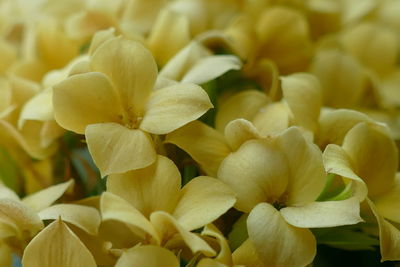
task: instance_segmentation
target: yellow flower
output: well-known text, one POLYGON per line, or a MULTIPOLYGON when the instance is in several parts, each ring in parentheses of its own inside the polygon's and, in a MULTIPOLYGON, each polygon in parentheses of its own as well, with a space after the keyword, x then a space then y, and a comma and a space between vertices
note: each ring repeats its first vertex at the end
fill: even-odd
POLYGON ((34 238, 25 249, 22 261, 23 266, 28 267, 35 267, 39 266, 46 267, 52 267, 56 266, 63 267, 97 267, 96 263, 93 257, 89 251, 74 233, 61 219, 58 219, 49 225, 34 238))
POLYGON ((399 192, 400 188, 399 177, 396 173, 398 166, 398 153, 395 142, 391 139, 387 128, 379 124, 368 122, 360 122, 350 129, 344 137, 343 142, 341 146, 333 144, 327 146, 324 152, 324 161, 328 172, 336 174, 353 183, 356 196, 361 200, 365 199, 376 218, 378 222, 379 228, 380 245, 382 260, 400 260, 400 230, 393 225, 389 220, 393 222, 399 223, 400 219, 398 215, 398 210, 400 206, 399 192))
POLYGON ((315 202, 325 186, 326 175, 322 161, 322 154, 318 147, 305 139, 297 127, 291 127, 278 136, 265 139, 247 141, 235 152, 231 154, 222 162, 218 172, 218 178, 230 185, 237 195, 237 201, 234 208, 249 214, 247 221, 247 227, 250 241, 246 242, 242 246, 249 246, 248 242, 252 244, 259 259, 267 266, 303 266, 312 262, 316 252, 316 244, 314 236, 308 228, 329 227, 359 223, 359 200, 354 197, 341 201, 335 201, 315 202))
POLYGON ((159 155, 157 162, 146 168, 132 171, 122 174, 114 174, 109 176, 107 183, 107 192, 101 196, 101 212, 104 223, 115 225, 108 230, 113 243, 117 245, 122 244, 133 246, 137 243, 157 245, 172 249, 178 244, 189 247, 193 254, 199 252, 211 256, 215 254, 214 250, 203 240, 191 231, 202 227, 215 220, 233 206, 235 199, 233 192, 219 180, 209 177, 197 177, 192 180, 181 189, 181 179, 178 169, 171 160, 159 155), (126 232, 122 238, 116 240, 113 233, 117 222, 124 223, 127 227, 126 232))
POLYGON ((107 40, 96 49, 90 61, 91 72, 73 75, 54 87, 53 100, 55 119, 63 128, 85 135, 89 150, 96 164, 99 168, 103 176, 113 173, 120 173, 135 169, 146 167, 155 161, 156 153, 150 134, 166 134, 199 117, 207 111, 212 105, 207 95, 199 86, 192 84, 177 84, 153 91, 157 76, 157 67, 149 51, 139 44, 119 37, 107 40))

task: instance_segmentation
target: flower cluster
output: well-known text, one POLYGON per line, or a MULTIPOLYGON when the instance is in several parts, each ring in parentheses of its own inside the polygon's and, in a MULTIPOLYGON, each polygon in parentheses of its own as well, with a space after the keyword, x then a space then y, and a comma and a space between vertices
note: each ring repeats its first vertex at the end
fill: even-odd
POLYGON ((398 145, 400 138, 400 0, 23 0, 1 0, 0 9, 0 266, 12 266, 20 261, 23 267, 133 267, 182 266, 215 267, 307 266, 313 263, 319 244, 354 250, 379 249, 382 261, 400 261, 400 185, 398 145))

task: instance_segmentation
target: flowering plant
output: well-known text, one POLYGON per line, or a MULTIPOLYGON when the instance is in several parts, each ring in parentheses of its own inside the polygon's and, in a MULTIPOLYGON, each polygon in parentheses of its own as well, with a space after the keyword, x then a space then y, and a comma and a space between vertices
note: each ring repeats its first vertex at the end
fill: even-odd
MULTIPOLYGON (((0 8, 0 266, 47 267, 84 267, 197 266, 201 267, 324 266, 322 261, 343 265, 328 255, 368 250, 382 261, 400 261, 400 178, 399 174, 400 106, 400 1, 390 0, 108 0, 1 0, 0 8)), ((362 257, 354 257, 354 265, 362 265, 362 257)))

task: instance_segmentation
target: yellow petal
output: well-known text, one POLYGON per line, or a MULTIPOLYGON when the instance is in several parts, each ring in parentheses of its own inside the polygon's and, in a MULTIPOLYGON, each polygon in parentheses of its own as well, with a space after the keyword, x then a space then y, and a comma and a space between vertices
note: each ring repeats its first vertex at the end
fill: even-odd
POLYGON ((262 137, 261 136, 258 131, 251 122, 248 121, 244 119, 235 119, 227 124, 224 131, 226 140, 233 151, 237 150, 242 144, 249 140, 255 139, 259 139, 262 137))
POLYGON ((157 75, 157 66, 150 52, 143 46, 140 43, 124 39, 120 37, 110 39, 104 42, 94 53, 91 59, 91 68, 95 71, 103 72, 111 81, 119 93, 125 109, 132 112, 137 115, 140 115, 155 83, 157 75))
POLYGON ((320 126, 318 134, 316 136, 316 143, 323 147, 329 144, 334 144, 341 145, 345 136, 350 129, 354 126, 360 122, 372 122, 372 119, 363 113, 354 110, 346 109, 337 109, 339 110, 328 111, 324 111, 321 115, 319 121, 320 126))
POLYGON ((157 230, 161 237, 167 237, 172 238, 171 234, 175 233, 179 235, 180 237, 190 249, 193 254, 200 252, 207 256, 214 256, 216 253, 205 241, 195 234, 190 232, 182 226, 179 223, 174 217, 167 213, 162 211, 157 211, 152 213, 150 217, 151 222, 157 230))
POLYGON ((60 218, 64 221, 72 224, 80 228, 88 233, 92 235, 97 235, 101 220, 99 212, 94 208, 80 205, 72 204, 58 204, 49 207, 39 212, 39 217, 43 220, 56 220, 60 218))
POLYGON ((332 227, 344 225, 349 225, 356 224, 363 221, 360 216, 360 205, 359 201, 356 197, 352 197, 346 200, 336 201, 313 202, 304 206, 296 207, 286 207, 281 209, 280 212, 283 218, 290 224, 297 227, 306 228, 332 227))
POLYGON ((265 266, 261 260, 260 260, 254 247, 254 246, 249 239, 246 239, 241 245, 241 246, 236 249, 233 254, 233 260, 235 264, 235 265, 240 264, 240 266, 253 267, 263 267, 265 266))
POLYGON ((146 168, 127 172, 122 174, 114 174, 109 176, 107 182, 107 191, 117 195, 127 201, 143 214, 148 218, 152 212, 158 210, 163 210, 170 213, 173 212, 178 200, 181 184, 181 177, 178 169, 172 161, 165 157, 158 155, 157 161, 152 165, 146 168))
POLYGON ((391 260, 396 261, 400 260, 400 230, 398 229, 392 224, 383 218, 378 212, 374 204, 371 200, 367 198, 367 202, 369 206, 374 214, 378 222, 379 228, 380 249, 381 255, 381 261, 391 260))
POLYGON ((391 138, 387 128, 380 125, 369 123, 359 123, 348 132, 343 143, 343 148, 352 160, 354 164, 355 173, 364 180, 368 187, 368 195, 372 197, 389 191, 393 186, 395 176, 398 165, 398 153, 397 148, 394 142, 391 138))
POLYGON ((137 129, 129 129, 117 123, 105 123, 101 124, 95 124, 87 126, 85 133, 88 148, 97 166, 100 170, 102 177, 112 173, 122 173, 127 171, 145 167, 153 163, 156 159, 156 153, 153 146, 152 141, 148 135, 142 131, 137 129))
POLYGON ((86 126, 90 124, 110 122, 117 122, 121 113, 120 105, 118 100, 118 96, 107 77, 100 73, 92 72, 88 73, 74 75, 55 86, 53 92, 53 97, 54 115, 56 120, 63 128, 83 134, 86 126))
POLYGON ((199 86, 192 84, 181 84, 177 85, 173 85, 153 92, 147 104, 143 119, 140 125, 140 129, 155 134, 166 134, 198 118, 202 115, 209 109, 213 107, 206 92, 199 86))
POLYGON ((54 120, 53 110, 53 106, 52 102, 53 94, 52 90, 45 90, 32 98, 25 104, 21 111, 20 116, 18 123, 18 127, 21 128, 26 120, 36 120, 43 121, 54 120))
POLYGON ((96 50, 106 41, 115 37, 115 29, 113 28, 109 28, 109 29, 97 31, 93 36, 90 45, 88 53, 91 55, 93 55, 96 50))
POLYGON ((181 81, 187 72, 198 62, 203 58, 211 56, 211 52, 198 42, 193 41, 182 49, 172 58, 168 62, 162 69, 160 72, 160 76, 171 79, 177 81, 181 81))
POLYGON ((316 130, 321 106, 322 106, 322 91, 318 80, 312 75, 304 73, 299 74, 293 74, 289 76, 282 77, 282 90, 284 99, 286 100, 294 116, 295 124, 303 127, 314 132, 316 130))
POLYGON ((275 135, 281 132, 289 127, 290 119, 291 114, 289 109, 284 103, 280 102, 275 102, 262 107, 259 111, 253 118, 253 123, 254 125, 262 136, 275 135))
POLYGON ((148 45, 153 54, 157 61, 161 66, 166 64, 170 58, 174 56, 175 54, 189 43, 191 37, 189 30, 189 22, 186 16, 168 9, 163 9, 159 14, 156 20, 150 33, 148 41, 148 45))
POLYGON ((366 88, 366 76, 363 68, 354 58, 342 52, 335 50, 330 50, 326 51, 322 51, 318 53, 311 67, 311 72, 317 76, 320 81, 323 92, 324 102, 325 105, 335 107, 351 107, 359 103, 362 94, 366 88))
POLYGON ((217 179, 211 177, 202 176, 193 179, 187 184, 182 189, 179 200, 175 209, 173 215, 181 225, 190 231, 204 226, 214 221, 234 205, 235 201, 235 194, 229 187, 217 179))
POLYGON ((398 211, 399 211, 400 207, 400 173, 397 173, 396 180, 395 178, 395 183, 392 187, 392 189, 381 196, 377 197, 379 198, 374 199, 374 203, 376 207, 377 212, 382 216, 394 222, 399 223, 400 223, 400 215, 398 211))
POLYGON ((113 220, 125 223, 132 232, 140 236, 141 231, 148 234, 155 239, 158 244, 160 242, 159 237, 152 224, 136 209, 129 203, 125 200, 116 195, 106 192, 102 194, 100 203, 102 219, 104 221, 108 221, 113 220))
POLYGON ((202 84, 215 79, 216 78, 231 70, 238 70, 241 68, 241 64, 240 60, 236 56, 228 55, 217 55, 213 56, 207 57, 199 61, 191 68, 189 70, 182 79, 181 82, 189 83, 202 84))
POLYGON ((315 201, 322 191, 326 182, 326 175, 323 164, 321 151, 316 145, 306 140, 302 135, 299 129, 295 127, 291 127, 284 132, 279 138, 279 145, 284 152, 288 161, 290 171, 290 175, 287 192, 287 204, 291 206, 294 205, 303 205, 315 201))
POLYGON ((249 238, 253 244, 259 258, 266 264, 272 266, 282 267, 291 266, 305 266, 311 263, 316 254, 316 241, 312 233, 308 229, 298 228, 287 223, 278 210, 269 204, 265 203, 260 203, 250 213, 247 221, 249 238))
POLYGON ((353 194, 360 200, 358 201, 363 201, 367 195, 368 189, 364 181, 358 176, 354 173, 352 164, 349 155, 340 147, 333 144, 329 144, 326 148, 323 154, 323 159, 325 168, 328 173, 335 174, 354 181, 355 185, 353 188, 353 194))
POLYGON ((216 176, 220 163, 231 151, 225 140, 224 136, 214 129, 199 121, 193 121, 182 127, 167 135, 165 142, 174 144, 189 154, 195 161, 199 163, 203 170, 210 176, 216 176))
POLYGON ((11 237, 15 236, 18 238, 28 238, 32 236, 42 229, 44 226, 38 215, 31 209, 19 201, 17 201, 10 199, 0 199, 0 234, 1 238, 11 237))
POLYGON ((239 210, 245 212, 250 212, 253 207, 259 203, 265 201, 276 201, 285 192, 288 182, 289 170, 287 166, 287 161, 284 154, 274 145, 269 143, 263 143, 262 141, 250 140, 243 144, 239 149, 228 156, 221 164, 217 177, 231 187, 236 194, 237 198, 237 202, 234 206, 239 210))
MULTIPOLYGON (((214 259, 214 260, 219 262, 226 265, 231 266, 233 265, 231 251, 230 249, 227 241, 223 234, 219 231, 219 229, 212 224, 208 224, 210 225, 205 226, 201 234, 204 235, 210 236, 216 238, 219 244, 220 248, 218 255, 214 259)), ((205 267, 208 266, 204 263, 203 263, 205 267)))
POLYGON ((170 251, 164 248, 150 245, 144 246, 138 246, 130 249, 122 254, 115 266, 116 267, 140 267, 144 266, 149 267, 158 267, 162 266, 169 267, 179 267, 180 265, 178 260, 176 256, 170 251))
POLYGON ((22 263, 24 267, 35 267, 39 266, 44 267, 52 267, 56 266, 63 267, 95 267, 97 266, 93 257, 88 250, 75 234, 60 220, 57 220, 49 225, 42 231, 29 243, 24 252, 22 263))
POLYGON ((152 0, 148 1, 134 0, 133 1, 129 1, 126 7, 123 11, 122 20, 121 26, 125 26, 127 24, 133 27, 135 31, 139 31, 141 33, 147 33, 151 28, 161 8, 166 4, 164 0, 152 0))
POLYGON ((69 181, 48 187, 42 190, 28 196, 22 199, 22 202, 33 209, 38 212, 48 207, 52 204, 58 199, 68 190, 72 189, 72 188, 74 184, 74 180, 69 180, 69 181))
POLYGON ((361 23, 356 26, 346 31, 342 36, 341 40, 344 45, 344 47, 366 66, 374 70, 380 74, 386 73, 392 70, 395 66, 399 50, 398 45, 398 40, 395 33, 390 28, 377 25, 379 24, 365 23, 361 23))
POLYGON ((253 90, 244 91, 234 95, 222 103, 219 108, 215 121, 216 129, 222 132, 227 124, 231 121, 238 118, 242 118, 251 121, 257 113, 261 107, 267 104, 269 100, 265 94, 261 92, 253 90))

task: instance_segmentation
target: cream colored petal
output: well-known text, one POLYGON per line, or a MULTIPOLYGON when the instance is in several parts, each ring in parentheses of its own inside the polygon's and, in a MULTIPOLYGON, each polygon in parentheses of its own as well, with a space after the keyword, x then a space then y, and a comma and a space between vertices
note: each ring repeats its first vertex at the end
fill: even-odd
POLYGON ((186 16, 182 14, 173 11, 169 9, 163 9, 159 14, 155 22, 148 38, 148 46, 152 52, 158 63, 162 66, 166 64, 170 58, 172 58, 175 54, 189 43, 191 38, 190 33, 189 26, 189 22, 186 16))
MULTIPOLYGON (((216 238, 219 244, 220 248, 218 255, 213 259, 216 261, 220 263, 225 265, 232 266, 233 264, 231 251, 228 242, 224 236, 219 230, 217 227, 212 224, 210 224, 205 226, 201 234, 203 235, 210 236, 216 238)), ((208 266, 204 263, 203 263, 205 267, 208 266)))
POLYGON ((390 223, 381 216, 377 210, 374 204, 371 200, 367 198, 367 202, 369 206, 373 212, 377 220, 379 227, 380 250, 381 254, 381 261, 391 260, 392 261, 396 261, 400 260, 400 230, 396 228, 393 224, 390 223))
POLYGON ((295 227, 287 223, 278 210, 269 204, 265 203, 259 203, 251 212, 247 220, 249 238, 253 244, 258 256, 265 264, 273 266, 306 266, 312 262, 316 254, 316 240, 310 230, 295 227))
POLYGON ((38 159, 43 159, 47 158, 54 153, 57 148, 57 144, 53 144, 48 147, 42 147, 41 142, 40 133, 43 125, 41 122, 33 121, 27 121, 21 130, 17 130, 15 126, 7 121, 3 120, 0 120, 0 129, 2 133, 6 136, 5 139, 14 142, 22 148, 27 154, 33 158, 38 159))
POLYGON ((399 51, 398 40, 395 32, 388 27, 383 27, 378 24, 366 23, 361 23, 356 26, 349 29, 341 36, 341 40, 345 48, 366 66, 380 74, 383 74, 391 71, 395 66, 399 51))
POLYGON ((275 135, 281 132, 289 127, 290 119, 291 114, 289 109, 284 103, 280 102, 275 102, 262 107, 259 111, 253 118, 253 123, 254 125, 262 136, 275 135))
POLYGON ((164 248, 150 245, 146 245, 144 246, 137 246, 130 249, 123 253, 117 262, 115 267, 140 267, 144 266, 149 267, 158 267, 162 266, 169 267, 179 267, 180 265, 178 260, 176 256, 170 251, 164 248))
POLYGON ((360 202, 356 197, 352 197, 346 200, 336 201, 313 202, 304 206, 296 207, 286 207, 280 210, 282 217, 291 225, 302 228, 310 228, 331 227, 356 224, 363 221, 360 216, 360 202))
POLYGON ((72 204, 58 204, 49 207, 39 212, 38 214, 41 220, 56 220, 60 218, 64 221, 72 224, 80 228, 88 233, 92 235, 97 235, 101 220, 99 212, 94 208, 80 205, 72 204))
POLYGON ((117 195, 123 198, 127 201, 148 218, 152 212, 158 210, 163 210, 167 212, 173 212, 178 200, 181 183, 181 177, 178 169, 171 160, 163 156, 158 155, 157 160, 154 164, 146 168, 127 172, 122 174, 113 174, 108 177, 107 184, 107 191, 117 195))
POLYGON ((101 197, 100 204, 102 219, 104 221, 113 221, 111 220, 122 222, 134 233, 140 235, 140 230, 148 234, 157 241, 155 242, 157 243, 161 242, 159 236, 153 226, 143 214, 142 214, 129 203, 125 200, 116 195, 112 194, 113 193, 104 192, 101 197))
POLYGON ((89 251, 79 239, 61 220, 57 220, 49 225, 42 231, 29 243, 24 252, 22 263, 24 267, 35 267, 39 266, 44 267, 52 267, 56 266, 63 267, 95 267, 97 266, 93 257, 89 251))
POLYGON ((231 70, 239 70, 241 67, 241 63, 240 59, 235 56, 229 55, 216 55, 214 56, 207 57, 199 61, 191 68, 188 71, 182 79, 181 82, 193 83, 198 84, 202 84, 215 79, 216 78, 231 70))
POLYGON ((213 107, 206 92, 199 86, 192 84, 180 84, 178 85, 173 85, 153 92, 145 109, 145 113, 142 121, 140 125, 140 129, 155 134, 166 134, 198 118, 202 115, 209 109, 213 107))
POLYGON ((91 55, 93 55, 96 50, 106 41, 115 37, 115 29, 113 28, 109 28, 109 29, 97 31, 93 36, 90 45, 88 53, 91 55))
POLYGON ((381 216, 390 220, 397 223, 400 223, 400 216, 399 212, 400 208, 400 173, 397 173, 395 181, 395 183, 392 187, 392 189, 381 196, 380 196, 373 200, 377 211, 381 216))
POLYGON ((306 140, 299 129, 295 127, 291 127, 284 132, 279 138, 279 145, 285 154, 289 164, 290 172, 288 187, 286 192, 287 196, 287 205, 303 205, 315 201, 322 191, 326 182, 326 174, 324 169, 321 150, 316 145, 306 140))
POLYGON ((18 195, 12 190, 6 186, 4 185, 2 181, 0 181, 0 199, 6 198, 4 199, 10 199, 16 201, 20 201, 20 199, 18 195))
POLYGON ((400 84, 400 69, 397 69, 395 72, 388 76, 384 78, 382 82, 379 87, 378 94, 380 95, 380 99, 379 99, 384 106, 391 108, 400 106, 400 93, 398 89, 398 85, 400 84))
POLYGON ((193 41, 182 49, 172 58, 168 62, 162 69, 160 72, 160 75, 167 78, 178 81, 181 81, 184 76, 187 72, 189 70, 198 62, 202 59, 211 56, 211 52, 198 42, 193 41))
POLYGON ((2 113, 8 108, 9 108, 12 103, 12 99, 13 91, 9 83, 6 79, 0 79, 0 114, 4 114, 2 113))
POLYGON ((26 120, 36 120, 43 121, 54 120, 53 109, 53 104, 52 102, 53 94, 52 90, 45 90, 32 98, 25 104, 21 111, 18 123, 18 127, 21 128, 26 120))
POLYGON ((354 169, 355 173, 364 180, 368 187, 368 196, 376 196, 389 191, 393 186, 395 176, 398 165, 398 153, 396 145, 390 136, 388 129, 380 125, 369 123, 359 123, 348 132, 343 142, 343 148, 352 160, 354 164, 354 169))
POLYGON ((357 105, 362 94, 366 88, 366 76, 365 71, 361 65, 353 57, 337 50, 328 50, 317 53, 316 57, 311 67, 311 72, 320 80, 323 93, 324 103, 325 105, 335 107, 351 107, 357 105))
POLYGON ((284 98, 288 104, 294 116, 295 124, 303 127, 314 132, 316 130, 321 107, 322 105, 322 91, 318 79, 312 75, 304 73, 300 73, 298 74, 294 74, 287 76, 281 78, 281 85, 284 98))
POLYGON ((82 134, 85 132, 85 127, 90 124, 110 122, 117 122, 121 113, 120 104, 115 91, 107 77, 103 74, 94 72, 74 75, 54 86, 53 95, 54 116, 57 122, 64 128, 82 134))
POLYGON ((214 129, 199 121, 194 121, 168 134, 166 138, 165 142, 174 144, 189 154, 195 161, 199 163, 203 170, 210 176, 216 176, 219 166, 222 161, 231 151, 225 140, 224 136, 214 129))
POLYGON ((234 205, 236 199, 233 191, 226 185, 217 179, 210 177, 203 176, 192 179, 189 183, 185 185, 180 193, 180 197, 176 207, 173 213, 173 215, 181 225, 190 231, 204 226, 214 221, 234 205))
POLYGON ((269 101, 268 97, 263 93, 258 91, 252 90, 247 90, 234 95, 225 101, 220 104, 218 112, 216 116, 215 121, 216 129, 222 132, 227 124, 231 121, 238 118, 242 118, 251 121, 260 109, 262 107, 268 103, 269 101))
POLYGON ((241 245, 241 246, 236 249, 232 255, 234 264, 237 265, 249 267, 263 267, 265 266, 261 260, 260 260, 254 247, 254 246, 249 239, 246 239, 241 245))
POLYGON ((0 234, 2 238, 15 236, 18 238, 28 238, 32 236, 42 229, 44 226, 38 215, 31 209, 19 201, 15 201, 10 199, 0 199, 0 234), (10 227, 3 228, 3 223, 4 223, 10 227))
POLYGON ((154 149, 152 141, 149 135, 138 129, 129 129, 117 123, 103 123, 90 125, 86 128, 85 135, 89 151, 92 156, 95 163, 100 170, 102 177, 114 173, 122 173, 127 171, 145 167, 153 163, 156 159, 156 153, 154 149))
POLYGON ((256 139, 261 139, 261 136, 258 131, 251 122, 248 121, 244 119, 235 119, 227 124, 224 131, 225 137, 229 145, 233 151, 237 150, 242 144, 249 140, 256 139))
POLYGON ((322 112, 319 121, 319 130, 316 136, 316 143, 323 147, 329 144, 334 144, 341 145, 345 136, 350 129, 354 126, 360 122, 372 122, 372 119, 365 114, 354 110, 346 109, 339 109, 331 111, 326 111, 322 112))
POLYGON ((162 238, 163 236, 164 240, 167 237, 172 238, 171 234, 177 233, 180 237, 190 249, 193 254, 200 252, 207 256, 214 256, 216 253, 205 241, 195 234, 190 232, 183 227, 176 219, 169 214, 165 212, 161 211, 157 211, 152 213, 150 217, 151 222, 162 238))
POLYGON ((364 181, 358 176, 354 173, 353 166, 352 162, 347 153, 340 147, 333 144, 329 144, 326 148, 323 154, 323 159, 325 168, 327 173, 335 174, 354 181, 355 185, 353 189, 353 195, 357 196, 360 201, 363 201, 367 195, 368 189, 364 181))
POLYGON ((66 192, 73 189, 74 184, 74 180, 69 180, 69 181, 48 187, 44 189, 33 194, 29 195, 22 199, 22 202, 26 205, 38 212, 50 206, 66 192))
POLYGON ((236 194, 237 198, 237 202, 235 206, 238 210, 249 213, 254 206, 261 202, 267 201, 274 202, 280 198, 285 191, 288 184, 289 172, 288 163, 283 153, 273 144, 255 140, 250 140, 243 144, 237 151, 232 153, 222 162, 218 172, 218 178, 231 187, 236 194))
POLYGON ((137 115, 141 115, 144 106, 148 98, 155 83, 157 75, 157 66, 149 50, 139 43, 118 37, 120 38, 112 38, 104 42, 94 53, 91 59, 91 67, 94 71, 98 71, 104 73, 108 77, 119 93, 125 109, 137 115))

